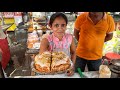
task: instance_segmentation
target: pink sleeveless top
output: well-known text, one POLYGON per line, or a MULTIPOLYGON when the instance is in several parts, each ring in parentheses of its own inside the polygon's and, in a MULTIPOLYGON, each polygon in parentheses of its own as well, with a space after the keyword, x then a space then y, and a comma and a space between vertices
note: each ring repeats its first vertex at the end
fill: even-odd
POLYGON ((70 48, 72 41, 72 35, 70 34, 65 34, 60 42, 58 38, 53 35, 55 34, 52 34, 47 37, 49 44, 49 51, 62 51, 66 53, 66 54, 70 56, 70 48))

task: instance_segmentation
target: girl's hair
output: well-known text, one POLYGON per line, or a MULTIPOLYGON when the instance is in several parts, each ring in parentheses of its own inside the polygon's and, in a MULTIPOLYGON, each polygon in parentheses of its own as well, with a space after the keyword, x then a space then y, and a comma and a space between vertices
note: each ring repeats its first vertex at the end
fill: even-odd
POLYGON ((54 21, 57 17, 62 17, 65 21, 67 25, 68 21, 68 20, 65 14, 58 12, 56 13, 54 13, 50 18, 49 25, 50 23, 51 27, 54 21))

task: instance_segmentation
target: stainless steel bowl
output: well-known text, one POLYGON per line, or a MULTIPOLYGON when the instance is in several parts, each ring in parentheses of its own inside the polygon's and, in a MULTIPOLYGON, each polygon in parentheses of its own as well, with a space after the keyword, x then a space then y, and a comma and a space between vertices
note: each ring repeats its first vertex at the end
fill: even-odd
POLYGON ((120 59, 113 59, 113 61, 112 59, 110 63, 116 66, 120 67, 120 59))

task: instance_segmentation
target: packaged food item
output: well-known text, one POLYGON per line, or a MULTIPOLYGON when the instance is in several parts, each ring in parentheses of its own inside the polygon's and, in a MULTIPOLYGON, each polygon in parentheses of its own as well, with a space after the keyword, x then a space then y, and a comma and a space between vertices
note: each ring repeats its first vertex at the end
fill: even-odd
POLYGON ((52 31, 48 30, 47 29, 46 34, 50 34, 51 32, 52 31))
POLYGON ((45 12, 32 12, 32 16, 35 18, 33 19, 37 21, 40 20, 45 20, 45 18, 46 20, 45 15, 46 17, 45 12))
POLYGON ((40 44, 41 43, 37 42, 33 44, 33 48, 36 49, 40 49, 40 44))
POLYGON ((39 49, 40 47, 40 40, 38 36, 36 31, 34 30, 33 32, 28 34, 27 45, 29 49, 39 49))
POLYGON ((39 37, 42 37, 43 33, 43 31, 41 30, 37 30, 37 31, 39 35, 39 37))
POLYGON ((106 65, 100 65, 99 70, 99 78, 110 78, 111 76, 111 72, 108 66, 106 65))

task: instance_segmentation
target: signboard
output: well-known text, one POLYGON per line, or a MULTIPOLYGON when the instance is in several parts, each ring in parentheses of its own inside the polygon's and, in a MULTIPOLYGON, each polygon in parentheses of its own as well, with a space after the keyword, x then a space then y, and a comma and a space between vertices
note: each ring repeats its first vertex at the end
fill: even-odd
POLYGON ((14 12, 14 17, 15 23, 17 26, 20 22, 24 21, 22 19, 22 12, 14 12))
POLYGON ((3 15, 3 18, 14 18, 14 12, 0 12, 0 17, 1 19, 3 15))
POLYGON ((14 12, 3 12, 3 17, 6 18, 14 18, 14 12))
POLYGON ((0 19, 3 15, 4 18, 14 18, 14 16, 22 16, 22 12, 0 12, 0 19))
POLYGON ((22 12, 14 12, 14 16, 22 16, 22 12))

